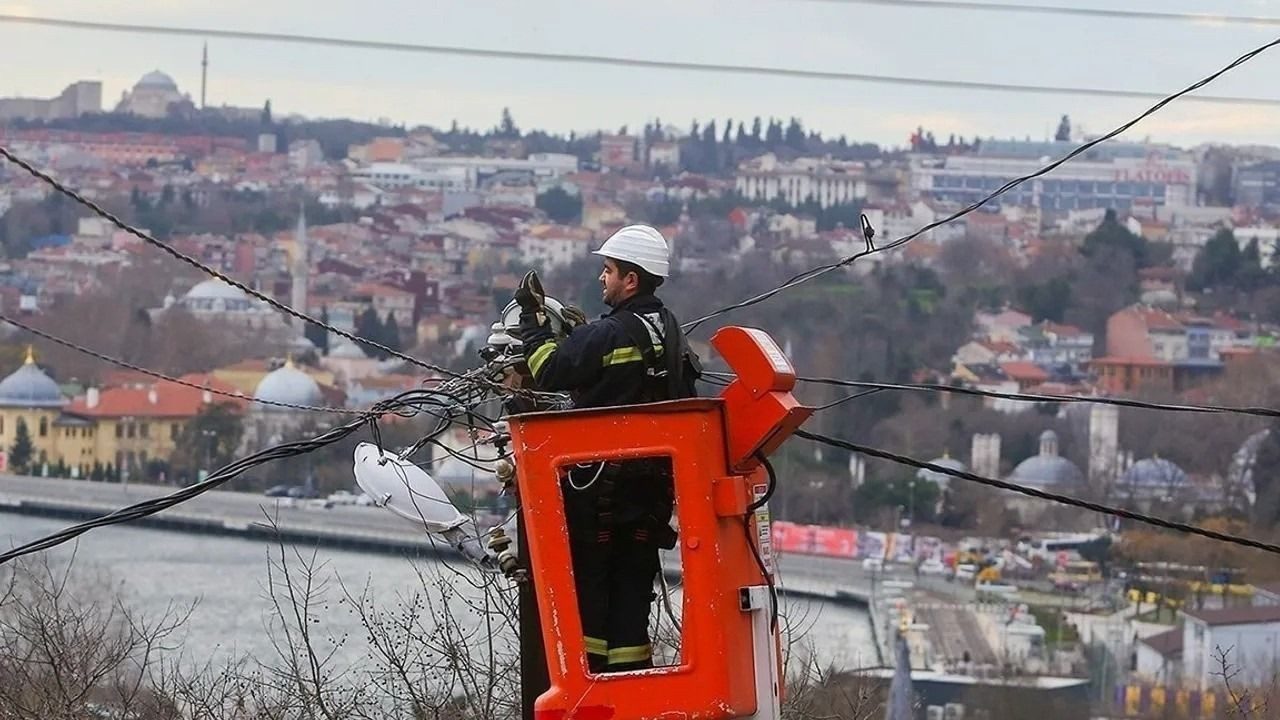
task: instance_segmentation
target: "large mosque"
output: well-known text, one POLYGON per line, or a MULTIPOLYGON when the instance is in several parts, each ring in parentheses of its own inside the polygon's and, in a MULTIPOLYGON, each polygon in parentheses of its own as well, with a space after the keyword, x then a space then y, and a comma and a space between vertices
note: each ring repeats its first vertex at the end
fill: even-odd
POLYGON ((116 107, 116 112, 127 113, 145 117, 160 118, 167 117, 173 109, 190 108, 194 107, 189 95, 181 93, 172 77, 157 70, 144 75, 129 91, 124 91, 120 101, 116 107))

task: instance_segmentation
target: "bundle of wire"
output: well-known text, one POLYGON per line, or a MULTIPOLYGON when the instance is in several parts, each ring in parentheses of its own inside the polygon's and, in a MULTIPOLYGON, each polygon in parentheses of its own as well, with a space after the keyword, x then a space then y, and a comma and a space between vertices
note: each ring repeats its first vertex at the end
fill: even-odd
POLYGON ((209 475, 205 480, 163 496, 143 501, 67 528, 0 554, 1 565, 26 555, 52 548, 96 528, 137 520, 183 503, 219 486, 253 468, 274 460, 303 455, 346 438, 368 425, 377 445, 382 446, 377 420, 387 414, 408 418, 424 414, 435 416, 438 422, 414 448, 430 443, 454 422, 458 415, 465 414, 471 424, 480 418, 492 427, 492 422, 477 410, 480 406, 495 399, 491 384, 482 382, 495 372, 494 367, 483 367, 456 377, 436 387, 410 390, 376 403, 359 417, 313 437, 275 445, 234 461, 209 475))

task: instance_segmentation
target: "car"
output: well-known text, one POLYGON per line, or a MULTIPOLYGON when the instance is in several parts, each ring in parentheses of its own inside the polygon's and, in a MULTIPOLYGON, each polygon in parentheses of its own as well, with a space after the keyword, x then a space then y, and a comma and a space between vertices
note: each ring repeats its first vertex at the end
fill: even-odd
POLYGON ((334 505, 354 505, 357 501, 357 495, 347 490, 339 490, 330 494, 327 499, 334 505))
POLYGON ((370 506, 374 505, 374 500, 366 493, 363 492, 356 496, 355 503, 358 506, 370 506))
POLYGON ((954 579, 961 581, 969 581, 974 580, 978 571, 977 565, 971 564, 961 564, 956 566, 954 574, 954 579))
POLYGON ((884 570, 883 561, 879 558, 869 557, 862 560, 862 570, 870 572, 880 572, 884 570))
POLYGON ((923 561, 918 568, 921 575, 945 575, 948 571, 946 567, 941 561, 935 558, 923 561))
POLYGON ((288 497, 291 486, 284 484, 269 487, 263 494, 267 497, 288 497))
POLYGON ((296 485, 289 488, 287 492, 288 497, 299 499, 313 499, 319 497, 319 493, 312 487, 304 485, 296 485))

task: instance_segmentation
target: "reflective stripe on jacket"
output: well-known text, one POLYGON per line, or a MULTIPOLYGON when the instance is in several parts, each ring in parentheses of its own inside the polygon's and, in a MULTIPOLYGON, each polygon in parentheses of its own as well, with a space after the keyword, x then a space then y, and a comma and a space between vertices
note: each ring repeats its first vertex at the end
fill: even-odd
POLYGON ((556 342, 549 329, 537 326, 532 316, 521 315, 521 328, 525 358, 538 388, 542 390, 572 392, 576 407, 583 408, 643 403, 647 372, 642 353, 617 317, 620 312, 627 311, 653 320, 657 330, 650 330, 657 356, 662 357, 661 321, 657 314, 664 306, 653 294, 633 297, 600 319, 574 329, 567 338, 556 342))

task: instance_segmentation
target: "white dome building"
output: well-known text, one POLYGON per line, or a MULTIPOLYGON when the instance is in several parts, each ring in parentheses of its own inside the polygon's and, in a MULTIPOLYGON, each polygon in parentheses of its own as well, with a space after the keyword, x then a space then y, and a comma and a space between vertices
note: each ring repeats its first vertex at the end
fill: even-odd
POLYGON ((1157 455, 1136 462, 1126 470, 1117 482, 1113 492, 1119 497, 1138 502, 1145 507, 1154 502, 1171 502, 1183 495, 1185 491, 1191 489, 1187 473, 1175 463, 1157 455))
MULTIPOLYGON (((256 399, 277 403, 300 405, 319 405, 322 399, 322 394, 317 382, 293 364, 292 359, 287 359, 284 365, 269 373, 260 381, 254 393, 256 399)), ((287 408, 263 405, 264 410, 271 412, 288 412, 287 408)))
POLYGON ((1071 461, 1059 455, 1059 443, 1057 434, 1052 430, 1045 430, 1040 437, 1038 454, 1024 460, 1016 466, 1008 479, 1020 485, 1042 489, 1069 490, 1078 490, 1085 485, 1085 477, 1082 471, 1071 461))
MULTIPOLYGON (((1059 442, 1057 434, 1052 430, 1046 430, 1039 436, 1039 454, 1023 459, 1006 479, 1010 482, 1029 488, 1076 495, 1086 488, 1085 474, 1074 463, 1059 454, 1059 442)), ((1006 494, 1008 506, 1017 512, 1023 523, 1044 522, 1047 518, 1045 512, 1055 507, 1039 499, 1011 492, 1006 494)))
MULTIPOLYGON (((916 474, 916 479, 930 482, 938 486, 940 490, 946 491, 952 476, 929 469, 920 469, 916 474)), ((962 462, 952 457, 945 451, 942 456, 931 460, 931 464, 957 471, 967 471, 968 467, 962 462)))
POLYGON ((217 279, 209 279, 198 283, 179 298, 166 297, 164 307, 158 310, 153 310, 151 314, 156 315, 174 307, 181 308, 200 320, 224 322, 240 327, 256 330, 276 330, 288 326, 286 317, 239 288, 217 279))
POLYGON ((242 447, 244 451, 251 452, 292 438, 301 427, 309 420, 324 422, 329 419, 327 414, 287 406, 324 406, 323 394, 317 381, 295 365, 290 357, 282 366, 270 372, 260 380, 253 394, 255 399, 277 404, 252 403, 246 418, 242 447))
POLYGON ((126 91, 116 109, 117 111, 146 117, 163 118, 169 115, 171 106, 185 103, 190 104, 190 97, 181 93, 172 77, 157 70, 146 74, 135 84, 131 91, 126 91))

